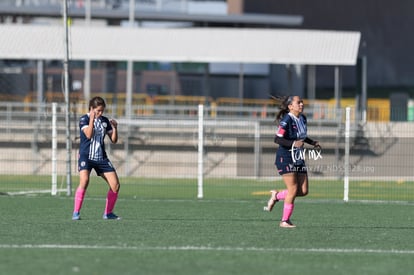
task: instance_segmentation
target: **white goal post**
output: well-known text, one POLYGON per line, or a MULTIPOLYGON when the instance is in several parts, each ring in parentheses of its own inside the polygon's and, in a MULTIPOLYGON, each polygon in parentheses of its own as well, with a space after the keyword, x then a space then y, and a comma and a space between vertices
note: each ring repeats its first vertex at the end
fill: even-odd
POLYGON ((51 195, 53 196, 57 195, 57 103, 53 102, 55 103, 52 103, 52 159, 52 180, 51 195))
POLYGON ((197 198, 202 199, 203 197, 203 187, 204 159, 204 122, 203 124, 204 118, 204 107, 201 103, 198 107, 198 187, 197 198))
POLYGON ((349 197, 349 177, 350 169, 349 171, 350 165, 350 125, 351 109, 350 107, 346 107, 345 112, 345 146, 344 167, 344 196, 343 200, 348 203, 349 197))

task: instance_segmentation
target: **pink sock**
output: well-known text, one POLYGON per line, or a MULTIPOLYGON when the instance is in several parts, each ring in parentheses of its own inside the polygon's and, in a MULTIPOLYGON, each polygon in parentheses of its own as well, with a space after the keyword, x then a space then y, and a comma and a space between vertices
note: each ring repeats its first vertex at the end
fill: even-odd
POLYGON ((76 191, 74 201, 74 212, 80 212, 86 191, 85 189, 80 189, 79 187, 76 191))
POLYGON ((105 210, 104 214, 107 214, 112 213, 113 210, 118 197, 118 193, 116 193, 111 190, 109 190, 107 194, 107 196, 105 210))
POLYGON ((284 203, 284 205, 282 221, 288 221, 290 218, 293 212, 294 206, 294 204, 286 203, 284 203))
POLYGON ((279 200, 284 200, 288 192, 287 190, 283 190, 279 192, 276 197, 278 201, 279 200))

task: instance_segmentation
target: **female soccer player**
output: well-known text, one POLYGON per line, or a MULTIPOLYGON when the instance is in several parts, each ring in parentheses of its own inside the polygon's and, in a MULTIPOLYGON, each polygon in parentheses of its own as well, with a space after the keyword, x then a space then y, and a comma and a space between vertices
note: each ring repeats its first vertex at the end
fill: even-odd
POLYGON ((305 115, 302 114, 304 106, 302 99, 298 96, 286 96, 281 103, 281 108, 275 119, 280 123, 274 140, 279 146, 276 153, 276 159, 275 163, 279 174, 281 175, 286 186, 286 189, 281 191, 271 190, 271 196, 264 210, 271 211, 276 202, 280 200, 284 200, 284 206, 282 219, 280 223, 280 227, 287 228, 293 228, 295 227, 290 220, 294 207, 294 201, 297 196, 306 196, 308 193, 308 181, 307 168, 305 164, 304 151, 304 143, 310 144, 319 148, 319 143, 307 137, 307 121, 305 115))
POLYGON ((80 132, 80 145, 79 152, 78 167, 80 178, 80 182, 75 194, 74 203, 73 220, 80 220, 80 212, 86 191, 89 184, 90 175, 93 168, 107 183, 109 186, 109 190, 107 194, 106 204, 103 216, 103 219, 114 220, 118 220, 121 218, 116 215, 113 212, 118 196, 120 185, 116 171, 112 164, 108 158, 105 150, 104 139, 107 134, 112 143, 116 143, 118 139, 117 124, 116 120, 110 120, 106 117, 102 115, 106 106, 104 99, 100 97, 93 97, 89 103, 89 112, 81 117, 79 122, 80 132))

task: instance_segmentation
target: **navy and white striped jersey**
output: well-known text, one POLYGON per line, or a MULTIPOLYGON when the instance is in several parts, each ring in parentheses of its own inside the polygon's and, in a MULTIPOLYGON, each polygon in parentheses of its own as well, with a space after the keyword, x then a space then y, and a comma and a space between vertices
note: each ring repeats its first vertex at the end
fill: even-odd
POLYGON ((282 137, 289 140, 297 140, 301 139, 304 140, 307 136, 307 124, 306 117, 302 114, 299 115, 299 117, 295 117, 292 113, 287 113, 282 119, 278 128, 276 135, 280 137, 282 137))
POLYGON ((102 160, 107 159, 107 155, 105 149, 104 139, 107 134, 111 134, 112 130, 112 127, 107 117, 103 116, 96 118, 94 122, 94 127, 92 139, 88 139, 83 131, 83 129, 89 125, 89 114, 86 114, 81 117, 79 122, 80 134, 80 143, 79 156, 84 158, 88 158, 89 160, 98 161, 102 160))

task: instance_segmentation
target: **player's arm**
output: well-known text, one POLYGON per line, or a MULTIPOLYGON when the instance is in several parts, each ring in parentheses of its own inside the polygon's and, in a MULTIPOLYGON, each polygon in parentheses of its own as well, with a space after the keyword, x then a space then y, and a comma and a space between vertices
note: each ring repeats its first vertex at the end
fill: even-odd
POLYGON ((319 142, 311 139, 307 137, 306 137, 304 141, 305 142, 315 147, 320 147, 320 146, 319 142))
POLYGON ((110 123, 112 127, 112 129, 108 134, 110 138, 112 143, 117 143, 118 139, 118 134, 117 127, 118 125, 116 120, 111 119, 110 122, 110 123))
POLYGON ((285 138, 282 136, 280 136, 276 135, 274 139, 274 141, 275 143, 285 147, 291 147, 293 144, 294 140, 289 140, 285 138))
POLYGON ((89 115, 89 125, 86 127, 85 127, 82 129, 85 135, 88 139, 91 139, 93 136, 94 127, 95 113, 93 109, 91 109, 89 115))
MULTIPOLYGON (((320 147, 319 142, 312 139, 308 137, 306 137, 303 141, 303 142, 311 145, 315 147, 320 147)), ((302 116, 304 120, 305 124, 307 124, 307 120, 306 116, 302 114, 302 116)))
POLYGON ((293 144, 294 140, 287 139, 284 137, 286 132, 285 126, 286 128, 286 123, 282 122, 280 126, 279 126, 275 136, 274 141, 275 143, 285 147, 291 147, 293 144))

